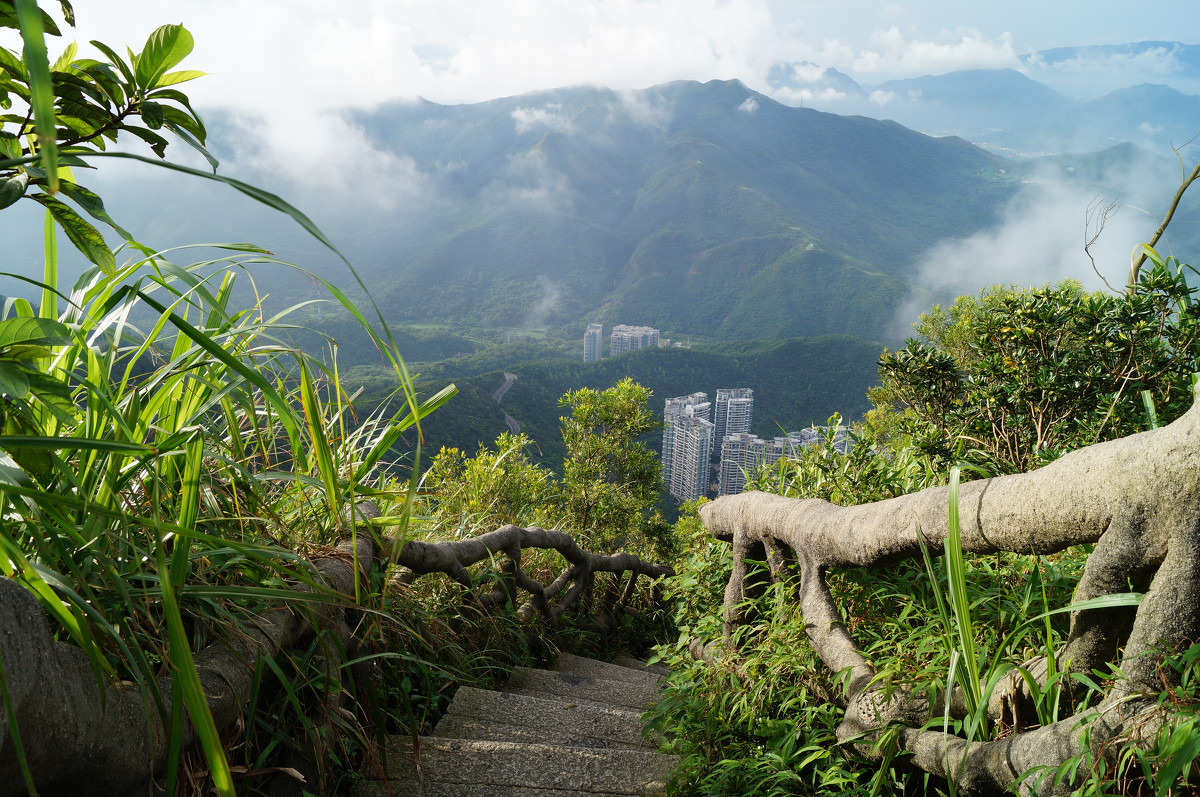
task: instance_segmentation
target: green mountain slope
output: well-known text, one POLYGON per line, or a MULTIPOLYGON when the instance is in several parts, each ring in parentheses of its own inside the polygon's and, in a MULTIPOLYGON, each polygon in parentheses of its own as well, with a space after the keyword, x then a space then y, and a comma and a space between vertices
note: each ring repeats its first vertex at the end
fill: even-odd
POLYGON ((700 335, 727 339, 847 333, 886 340, 894 311, 912 291, 907 282, 917 256, 940 238, 969 234, 988 225, 1019 186, 1012 165, 957 139, 933 139, 893 123, 784 106, 735 82, 676 82, 637 92, 620 93, 597 88, 560 89, 466 106, 442 106, 427 102, 391 105, 355 118, 378 148, 410 163, 422 182, 423 202, 387 225, 388 248, 363 264, 386 315, 399 322, 576 329, 591 321, 651 324, 669 336, 700 335))

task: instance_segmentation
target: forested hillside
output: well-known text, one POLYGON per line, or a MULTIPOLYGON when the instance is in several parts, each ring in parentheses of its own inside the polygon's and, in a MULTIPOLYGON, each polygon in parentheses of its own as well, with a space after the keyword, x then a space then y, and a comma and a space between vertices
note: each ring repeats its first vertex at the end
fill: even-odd
MULTIPOLYGON (((826 336, 817 338, 713 345, 688 349, 668 347, 642 350, 593 363, 564 358, 535 359, 476 375, 453 375, 459 391, 443 411, 428 418, 422 424, 428 454, 447 445, 473 452, 481 442, 489 442, 508 429, 503 416, 506 411, 537 444, 530 458, 553 468, 561 467, 564 452, 558 424, 558 400, 566 391, 584 387, 599 389, 610 387, 626 376, 652 391, 651 408, 660 418, 665 398, 702 391, 715 398, 717 388, 750 387, 756 391, 752 432, 768 438, 816 423, 823 424, 834 411, 849 419, 857 417, 870 407, 864 391, 876 382, 881 345, 849 336, 826 336), (503 383, 505 370, 518 376, 499 404, 492 400, 493 392, 503 383)), ((441 389, 452 374, 417 381, 422 395, 441 389)), ((648 440, 652 449, 660 448, 661 432, 654 432, 648 440)))
POLYGON ((934 139, 890 122, 828 114, 779 104, 735 81, 684 82, 624 93, 589 87, 566 88, 470 105, 395 103, 356 117, 376 147, 406 160, 421 176, 428 200, 370 232, 373 252, 361 260, 387 318, 399 322, 440 322, 457 326, 554 327, 592 322, 653 324, 671 335, 709 335, 718 339, 775 338, 840 333, 885 339, 895 311, 914 291, 908 283, 916 257, 935 241, 984 229, 1019 187, 1018 168, 959 139, 934 139))

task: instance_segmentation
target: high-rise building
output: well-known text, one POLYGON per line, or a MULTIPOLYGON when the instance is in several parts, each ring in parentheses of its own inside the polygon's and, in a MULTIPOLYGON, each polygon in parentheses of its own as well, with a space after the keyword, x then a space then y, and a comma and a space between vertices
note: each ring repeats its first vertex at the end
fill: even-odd
POLYGON ((666 399, 664 414, 664 431, 662 461, 664 481, 671 495, 682 501, 697 498, 705 494, 708 488, 711 456, 716 429, 709 419, 712 406, 704 392, 698 392, 687 396, 666 399))
POLYGON ((744 491, 747 475, 752 475, 760 466, 773 464, 785 456, 791 456, 802 443, 793 432, 786 437, 777 437, 771 440, 765 440, 748 433, 737 433, 726 436, 722 442, 720 452, 719 479, 719 495, 736 495, 744 491))
POLYGON ((659 330, 648 326, 615 325, 613 329, 610 340, 610 357, 623 353, 652 346, 658 346, 659 340, 659 330))
POLYGON ((750 432, 753 404, 753 389, 747 388, 718 389, 716 394, 715 417, 714 421, 717 445, 721 446, 726 436, 750 432))
POLYGON ((602 356, 602 324, 589 324, 584 337, 583 362, 587 362, 598 361, 602 356))

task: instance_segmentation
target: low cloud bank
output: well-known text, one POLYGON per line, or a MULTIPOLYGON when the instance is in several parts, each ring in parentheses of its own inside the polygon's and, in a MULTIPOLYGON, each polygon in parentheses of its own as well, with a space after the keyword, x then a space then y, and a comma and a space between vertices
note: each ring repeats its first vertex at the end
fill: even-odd
MULTIPOLYGON (((949 304, 957 296, 974 294, 991 285, 1038 286, 1073 278, 1091 290, 1122 289, 1128 274, 1131 254, 1135 246, 1147 240, 1162 220, 1162 213, 1178 186, 1178 176, 1167 163, 1146 158, 1134 163, 1106 169, 1102 175, 1083 178, 1070 169, 1048 165, 1040 169, 1005 207, 996 226, 971 236, 938 241, 920 258, 911 282, 949 304), (1099 232, 1090 249, 1095 268, 1084 249, 1084 244, 1099 232), (1101 225, 1101 208, 1111 205, 1111 211, 1101 225)), ((928 307, 917 299, 898 310, 891 330, 898 338, 912 335, 911 325, 928 307)), ((1174 252, 1186 262, 1197 254, 1185 250, 1174 252)), ((1194 208, 1200 198, 1188 196, 1184 203, 1194 208)), ((1168 242, 1158 248, 1171 254, 1168 242)))

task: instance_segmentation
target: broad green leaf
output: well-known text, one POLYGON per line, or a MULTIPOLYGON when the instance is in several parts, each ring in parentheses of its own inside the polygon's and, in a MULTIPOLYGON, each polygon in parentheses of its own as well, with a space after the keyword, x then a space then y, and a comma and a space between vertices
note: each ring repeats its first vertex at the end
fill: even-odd
POLYGON ((7 158, 20 158, 22 153, 20 143, 15 135, 4 131, 0 131, 0 154, 7 158))
POLYGON ((23 60, 28 69, 32 104, 42 166, 47 171, 48 189, 51 195, 58 190, 57 153, 54 99, 48 58, 44 38, 44 27, 41 13, 34 0, 16 0, 16 6, 23 42, 23 60))
POLYGON ((27 187, 29 179, 29 175, 23 171, 0 182, 0 210, 10 206, 23 196, 27 187))
POLYGON ((141 139, 150 145, 152 150, 161 158, 165 157, 165 150, 169 143, 166 139, 159 135, 143 128, 131 126, 124 126, 122 130, 141 139))
POLYGON ((141 117, 148 127, 154 130, 160 129, 163 125, 163 108, 159 103, 148 100, 144 100, 140 106, 140 113, 141 117))
POLYGON ((0 75, 4 75, 21 82, 26 82, 28 78, 24 63, 12 52, 4 48, 0 48, 0 75))
POLYGON ((75 26, 75 17, 73 8, 69 0, 59 0, 60 7, 67 24, 73 27, 75 26))
POLYGON ((191 105, 188 96, 182 92, 169 88, 159 88, 150 93, 148 97, 160 102, 169 100, 178 104, 184 109, 192 121, 188 124, 184 124, 177 118, 168 116, 167 118, 172 119, 190 131, 203 143, 206 137, 206 131, 201 117, 191 105))
POLYGON ((115 270, 115 257, 99 232, 69 207, 60 201, 46 194, 32 194, 28 196, 46 207, 74 245, 89 261, 100 267, 110 274, 115 270))
POLYGON ((11 398, 22 398, 29 393, 29 381, 24 369, 12 363, 0 361, 0 396, 5 396, 11 398))
POLYGON ((170 72, 162 75, 152 88, 159 88, 189 81, 207 75, 205 72, 194 70, 184 70, 182 71, 170 72))
POLYGON ((127 241, 133 241, 132 236, 109 216, 100 197, 90 190, 72 181, 64 181, 61 185, 61 191, 94 218, 107 224, 111 227, 127 241))
POLYGON ((68 69, 75 59, 78 48, 76 42, 71 42, 64 51, 54 63, 50 69, 55 72, 64 72, 68 69))
POLYGON ((134 75, 129 66, 119 55, 109 47, 103 43, 93 39, 90 43, 108 57, 111 64, 120 70, 128 84, 134 84, 135 80, 134 75))
MULTIPOLYGON (((219 162, 190 131, 173 120, 173 109, 164 106, 164 114, 166 118, 164 125, 167 129, 174 133, 178 138, 201 154, 213 168, 214 174, 219 166, 219 162)), ((186 115, 181 112, 175 112, 182 117, 186 115)))
POLYGON ((192 51, 194 42, 190 33, 181 25, 166 25, 157 29, 150 35, 142 52, 138 55, 135 70, 136 85, 144 89, 154 88, 161 77, 170 69, 178 64, 192 51))
POLYGON ((0 357, 7 359, 23 359, 12 354, 15 349, 23 347, 39 347, 68 345, 72 340, 69 328, 56 320, 36 317, 32 318, 21 317, 0 321, 0 357))

